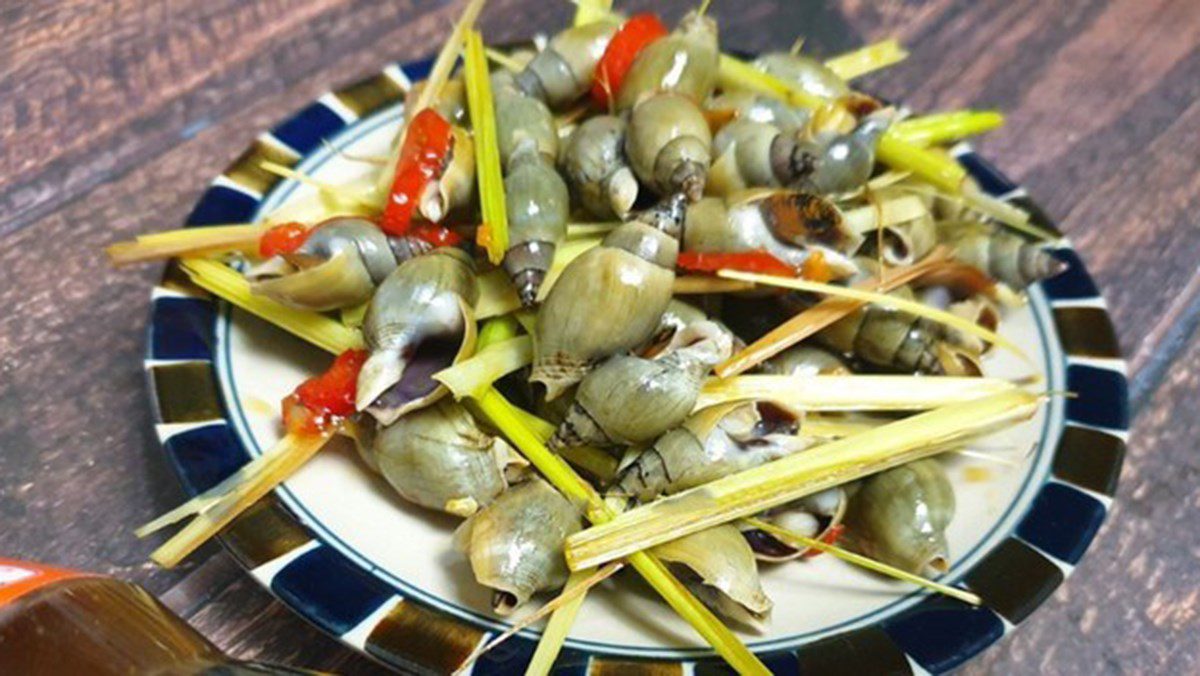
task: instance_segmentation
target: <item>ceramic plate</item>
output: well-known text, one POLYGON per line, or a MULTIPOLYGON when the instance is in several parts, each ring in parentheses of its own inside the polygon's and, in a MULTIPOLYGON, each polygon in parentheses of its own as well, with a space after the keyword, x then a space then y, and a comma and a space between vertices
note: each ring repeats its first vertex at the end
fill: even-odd
MULTIPOLYGON (((1028 306, 1009 314, 1001 329, 1032 356, 1050 391, 1071 391, 1077 398, 1053 398, 1033 420, 981 442, 1013 461, 1011 466, 967 456, 950 457, 946 463, 960 503, 949 533, 953 566, 944 581, 975 591, 986 603, 980 609, 860 572, 827 556, 800 563, 763 566, 763 584, 776 605, 766 633, 741 636, 776 673, 840 671, 863 673, 945 672, 1012 632, 1076 566, 1108 512, 1122 462, 1128 418, 1125 371, 1102 298, 1070 244, 1058 241, 1054 253, 1071 266, 1065 273, 1030 290, 1028 306)), ((489 594, 473 581, 467 562, 451 549, 450 536, 457 520, 408 505, 359 463, 351 448, 327 450, 224 531, 220 540, 251 574, 296 612, 350 646, 399 669, 445 673, 506 624, 488 610, 489 594)), ((278 439, 277 404, 301 379, 324 368, 329 357, 281 331, 203 294, 172 266, 154 293, 146 363, 165 451, 189 493, 203 492, 278 439)), ((262 136, 207 189, 188 218, 187 225, 248 222, 311 190, 258 169, 265 158, 334 183, 373 169, 336 153, 383 154, 399 122, 404 89, 428 71, 427 62, 396 67, 323 97, 262 136)), ((725 669, 692 631, 632 578, 590 596, 555 667, 562 674, 649 670, 655 673, 720 672, 725 669)), ((1018 187, 963 145, 954 154, 988 192, 1027 208, 1045 229, 1054 227, 1018 187)), ((477 673, 522 673, 539 636, 531 629, 488 654, 474 666, 477 673)), ((1008 355, 994 354, 985 365, 990 375, 1014 376, 1029 368, 1008 355)))

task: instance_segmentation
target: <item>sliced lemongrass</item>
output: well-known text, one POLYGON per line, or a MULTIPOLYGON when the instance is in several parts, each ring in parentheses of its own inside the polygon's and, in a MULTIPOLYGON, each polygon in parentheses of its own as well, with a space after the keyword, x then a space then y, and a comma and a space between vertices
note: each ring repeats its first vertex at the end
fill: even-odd
POLYGON ((332 184, 315 178, 303 172, 269 161, 263 161, 259 164, 264 170, 282 177, 289 178, 313 187, 327 200, 337 207, 344 207, 351 211, 372 210, 379 206, 365 196, 356 195, 353 186, 339 185, 332 184))
MULTIPOLYGON (((485 0, 469 0, 438 54, 422 89, 418 94, 412 108, 414 113, 431 106, 449 78, 461 51, 466 34, 474 25, 485 4, 485 0)), ((374 191, 381 200, 390 194, 407 126, 400 129, 392 146, 389 158, 376 180, 374 191)))
MULTIPOLYGON (((463 674, 479 657, 503 643, 522 630, 532 625, 573 601, 579 601, 575 608, 576 612, 588 590, 607 579, 625 566, 622 562, 616 562, 592 571, 573 573, 561 593, 529 616, 525 617, 487 643, 478 648, 459 665, 454 674, 463 674)), ((565 631, 557 642, 557 646, 551 645, 555 639, 547 640, 547 631, 539 642, 539 650, 544 643, 556 655, 565 637, 565 631)), ((553 662, 552 656, 542 672, 535 671, 533 662, 527 667, 526 676, 534 673, 546 673, 553 662)), ((569 631, 570 625, 565 628, 569 631)))
POLYGON ((536 310, 524 308, 513 313, 513 316, 526 333, 532 336, 536 334, 537 314, 536 310))
POLYGON ((619 464, 619 460, 611 454, 603 450, 590 446, 573 446, 559 449, 558 453, 573 466, 602 482, 607 482, 615 477, 619 464))
MULTIPOLYGON (((604 523, 618 513, 563 460, 548 449, 544 443, 552 432, 542 435, 526 425, 519 411, 493 388, 475 402, 477 407, 509 440, 539 472, 567 498, 586 506, 585 515, 595 523, 604 523)), ((704 638, 715 651, 740 673, 768 675, 769 671, 753 653, 656 558, 645 552, 636 552, 627 561, 663 598, 668 604, 704 638)))
POLYGON ((883 228, 926 216, 929 212, 923 200, 914 195, 905 195, 879 201, 876 203, 843 211, 843 218, 848 228, 860 234, 868 233, 883 228))
POLYGON ((677 295, 691 295, 717 293, 732 293, 751 290, 756 286, 752 283, 725 279, 704 275, 684 275, 675 277, 673 284, 673 293, 677 295))
MULTIPOLYGON (((864 302, 842 298, 826 298, 815 305, 786 321, 741 351, 715 367, 714 371, 720 378, 739 374, 767 360, 863 306, 864 302)), ((916 279, 946 260, 947 250, 936 247, 925 259, 913 265, 891 269, 883 280, 871 278, 856 284, 855 288, 873 288, 879 291, 890 291, 916 279)))
POLYGON ((1039 397, 1017 389, 967 402, 958 403, 925 412, 730 475, 625 512, 608 522, 577 533, 566 539, 566 561, 572 570, 590 568, 711 527, 747 517, 825 489, 954 448, 970 439, 1032 417, 1038 407, 1039 397))
POLYGON ((880 69, 888 67, 904 60, 909 54, 897 40, 889 38, 832 58, 825 61, 825 65, 844 80, 850 80, 880 69))
POLYGON ((614 221, 612 222, 578 223, 572 223, 568 224, 567 233, 567 238, 572 239, 587 238, 606 235, 622 223, 614 221))
POLYGON ((1032 364, 1030 357, 1016 344, 1000 335, 974 322, 949 312, 919 302, 882 293, 849 287, 844 287, 805 280, 727 270, 719 270, 718 276, 765 285, 841 297, 870 303, 905 312, 945 325, 976 337, 985 342, 1005 348, 1025 361, 1032 364))
POLYGON ((154 260, 161 260, 184 255, 200 256, 233 251, 242 251, 256 254, 261 236, 270 227, 264 224, 238 224, 197 227, 140 235, 133 241, 119 242, 109 246, 105 250, 112 264, 118 266, 154 260))
POLYGON ((362 326, 369 303, 369 301, 347 308, 342 308, 339 312, 339 317, 342 324, 349 328, 358 329, 362 326))
POLYGON ((495 48, 485 47, 485 54, 489 60, 507 70, 514 72, 520 72, 523 68, 523 64, 507 54, 495 48))
POLYGON ((576 7, 576 12, 573 21, 573 25, 578 26, 601 20, 611 15, 612 11, 612 0, 574 0, 576 7))
MULTIPOLYGON (((526 669, 525 676, 545 676, 549 673, 586 598, 586 593, 581 593, 555 609, 544 630, 529 664, 526 669)), ((588 579, 590 571, 571 572, 567 585, 579 584, 583 580, 588 579)))
POLYGON ((961 197, 966 205, 1015 230, 1045 241, 1055 241, 1061 239, 1060 235, 1040 227, 1030 222, 1031 217, 1029 213, 1017 206, 988 194, 981 190, 974 181, 968 181, 961 190, 961 197))
POLYGON ((480 294, 475 306, 476 317, 480 320, 506 315, 520 308, 521 304, 516 292, 509 280, 507 273, 501 268, 495 268, 477 278, 477 282, 480 294))
POLYGON ((726 54, 721 54, 718 72, 718 81, 722 89, 747 89, 781 99, 799 107, 810 109, 819 109, 829 105, 826 100, 805 91, 781 79, 768 74, 737 58, 726 54))
POLYGON ((476 172, 482 221, 477 234, 480 244, 484 246, 492 263, 499 264, 508 248, 509 239, 505 192, 501 168, 494 104, 482 36, 478 31, 472 30, 466 32, 464 58, 464 76, 475 149, 476 172))
POLYGON ((484 391, 499 379, 531 363, 533 355, 532 340, 527 334, 494 344, 479 350, 471 357, 434 374, 433 379, 446 385, 456 399, 481 396, 484 391))
POLYGON ((803 548, 811 548, 828 554, 859 567, 957 599, 974 606, 982 606, 982 599, 974 593, 922 577, 818 539, 807 537, 756 518, 747 518, 742 520, 745 524, 803 548))
POLYGON ((537 298, 539 302, 545 299, 550 290, 569 263, 587 251, 599 245, 604 237, 598 236, 589 236, 566 240, 556 248, 554 259, 543 283, 539 290, 537 298))
POLYGON ((269 456, 268 460, 256 466, 255 471, 232 486, 223 481, 216 489, 225 489, 220 493, 205 493, 207 497, 219 496, 214 500, 205 502, 191 521, 150 555, 151 560, 166 568, 173 567, 231 522, 248 507, 291 476, 323 447, 334 434, 333 429, 318 434, 299 436, 289 434, 283 437, 264 457, 269 456))
POLYGON ((936 113, 907 119, 896 123, 891 127, 893 134, 902 141, 924 147, 944 144, 957 141, 993 130, 1003 125, 1005 120, 1004 116, 996 111, 980 111, 965 110, 943 113, 936 113))
POLYGON ((203 259, 182 259, 181 267, 197 285, 232 304, 283 328, 303 339, 334 354, 340 354, 346 350, 364 347, 362 333, 320 313, 290 308, 266 297, 253 294, 248 281, 238 272, 221 263, 203 259))
POLYGON ((1005 379, 976 377, 884 375, 743 375, 729 378, 709 378, 704 384, 696 404, 696 409, 737 401, 773 401, 807 411, 918 411, 983 397, 1016 389, 1014 384, 1005 379))
POLYGON ((494 344, 503 342, 515 338, 519 335, 521 327, 512 315, 492 318, 482 323, 478 333, 476 344, 476 350, 481 351, 494 344))
POLYGON ((385 156, 362 155, 346 151, 338 148, 327 139, 322 139, 321 143, 326 150, 332 154, 352 162, 368 164, 379 167, 387 166, 388 158, 385 156))
POLYGON ((935 149, 925 148, 906 141, 890 131, 881 136, 876 146, 876 155, 879 161, 895 169, 910 172, 916 177, 923 179, 941 190, 954 194, 960 193, 967 177, 966 169, 953 158, 946 154, 935 149))
POLYGON ((802 424, 803 435, 813 437, 840 438, 847 437, 867 431, 882 424, 885 424, 886 420, 877 420, 871 421, 859 419, 846 419, 835 417, 813 415, 815 416, 806 416, 802 424))

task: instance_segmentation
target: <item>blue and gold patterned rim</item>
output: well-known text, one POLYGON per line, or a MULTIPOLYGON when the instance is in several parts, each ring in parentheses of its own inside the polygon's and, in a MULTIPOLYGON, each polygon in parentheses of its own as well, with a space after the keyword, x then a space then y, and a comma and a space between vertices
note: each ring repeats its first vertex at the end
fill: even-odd
MULTIPOLYGON (((918 596, 878 621, 789 647, 755 647, 773 672, 941 673, 958 666, 1012 630, 1046 600, 1080 560, 1106 516, 1116 487, 1125 450, 1129 414, 1124 366, 1102 296, 1069 243, 1061 239, 1054 252, 1070 269, 1035 289, 1059 343, 1045 352, 1060 361, 1051 369, 1065 374, 1064 387, 1078 396, 1067 400, 1053 430, 1042 441, 1057 439, 1048 468, 1010 532, 992 541, 969 567, 951 572, 950 580, 977 593, 986 603, 978 609, 941 596, 918 596)), ((447 674, 496 629, 405 590, 349 556, 317 528, 306 527, 282 498, 272 493, 258 502, 223 531, 219 539, 235 558, 287 605, 327 632, 384 663, 405 670, 447 674)), ((218 328, 227 309, 196 286, 172 263, 153 293, 145 363, 156 414, 158 436, 186 491, 196 495, 227 477, 251 458, 218 381, 218 328)), ((426 76, 429 60, 403 66, 391 65, 380 73, 326 95, 260 137, 210 185, 188 217, 187 226, 251 221, 282 179, 259 168, 263 159, 293 167, 360 121, 396 108, 410 83, 426 76)), ((555 665, 554 674, 727 673, 721 661, 691 650, 684 659, 638 659, 579 644, 567 644, 555 665)), ((1029 209, 1037 225, 1056 232, 1054 225, 1023 191, 964 144, 953 153, 988 193, 1029 209)), ((522 673, 536 645, 534 635, 521 635, 485 655, 475 666, 479 673, 522 673)))

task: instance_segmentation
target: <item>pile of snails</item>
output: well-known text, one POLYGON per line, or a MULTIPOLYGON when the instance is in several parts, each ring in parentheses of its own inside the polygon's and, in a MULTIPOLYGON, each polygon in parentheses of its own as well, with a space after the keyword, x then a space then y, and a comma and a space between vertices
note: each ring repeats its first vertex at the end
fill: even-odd
MULTIPOLYGON (((833 121, 759 92, 717 87, 719 53, 716 21, 692 11, 668 34, 643 48, 604 109, 586 102, 598 62, 623 22, 614 17, 565 29, 536 51, 516 50, 490 73, 510 239, 501 264, 525 312, 533 347, 532 364, 496 383, 511 400, 553 423, 552 451, 587 445, 613 455, 617 469, 610 477, 591 477, 602 494, 624 504, 644 503, 813 446, 823 437, 807 430, 805 414, 768 400, 695 408, 701 388, 717 366, 770 329, 821 300, 809 294, 762 289, 681 295, 674 292, 681 255, 762 252, 795 271, 820 268, 823 281, 846 286, 945 247, 957 265, 891 292, 994 326, 1005 311, 996 288, 1018 292, 1064 267, 1045 249, 903 175, 880 182, 875 142, 903 113, 855 92, 821 61, 788 51, 763 55, 753 66, 824 99, 856 98, 855 117, 833 121), (845 212, 900 195, 918 196, 922 215, 869 233, 850 227, 845 212), (552 265, 571 235, 568 224, 611 223, 602 241, 570 261, 550 284, 552 265)), ((368 304, 361 328, 369 354, 357 380, 357 440, 363 461, 408 502, 464 518, 454 537, 480 583, 494 591, 494 610, 509 613, 539 593, 560 589, 568 577, 562 542, 583 526, 581 510, 535 473, 505 441, 430 376, 474 353, 481 280, 492 268, 470 243, 453 247, 387 234, 368 216, 337 216, 316 224, 301 248, 258 261, 246 270, 254 292, 293 308, 325 312, 368 304)), ((796 533, 821 539, 842 532, 839 545, 913 573, 935 576, 950 566, 946 530, 955 512, 955 494, 939 461, 922 460, 804 498, 758 517, 796 533)), ((986 345, 942 325, 903 311, 868 304, 754 368, 754 372, 797 376, 837 373, 979 374, 986 345)), ((797 565, 808 553, 755 528, 724 525, 655 549, 719 615, 758 627, 772 609, 759 581, 759 565, 797 565)), ((470 121, 460 75, 441 86, 431 107, 452 126, 453 143, 437 178, 418 196, 417 220, 430 223, 471 224, 477 209, 470 121)))

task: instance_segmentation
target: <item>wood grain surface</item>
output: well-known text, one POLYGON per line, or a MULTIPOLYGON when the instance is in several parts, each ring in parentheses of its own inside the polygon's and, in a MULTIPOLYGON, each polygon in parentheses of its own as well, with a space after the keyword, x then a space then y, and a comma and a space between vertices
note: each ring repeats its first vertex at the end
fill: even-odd
MULTIPOLYGON (((218 547, 205 547, 176 571, 157 570, 145 559, 154 543, 135 540, 129 530, 178 502, 182 494, 154 439, 141 364, 149 287, 160 272, 152 267, 113 271, 100 258, 104 244, 179 224, 206 183, 261 130, 335 85, 435 50, 457 10, 454 2, 421 0, 88 1, 26 0, 0 6, 0 255, 0 554, 110 573, 143 584, 234 656, 351 674, 381 673, 381 669, 321 634, 264 593, 218 547)), ((806 50, 828 54, 893 34, 913 50, 909 60, 864 84, 874 91, 924 110, 971 106, 1003 109, 1010 124, 981 143, 985 154, 1030 189, 1079 248, 1109 301, 1130 366, 1135 425, 1115 510, 1074 576, 1017 632, 964 668, 964 673, 1197 673, 1200 665, 1200 533, 1192 523, 1200 501, 1200 423, 1194 413, 1200 378, 1200 171, 1200 6, 1192 0, 927 0, 847 0, 835 3, 716 0, 724 46, 744 50, 786 49, 799 33, 807 36, 806 50)), ((563 1, 491 0, 482 24, 489 41, 512 40, 565 24, 573 10, 563 1)), ((653 8, 674 20, 691 2, 617 2, 622 9, 653 8)))

